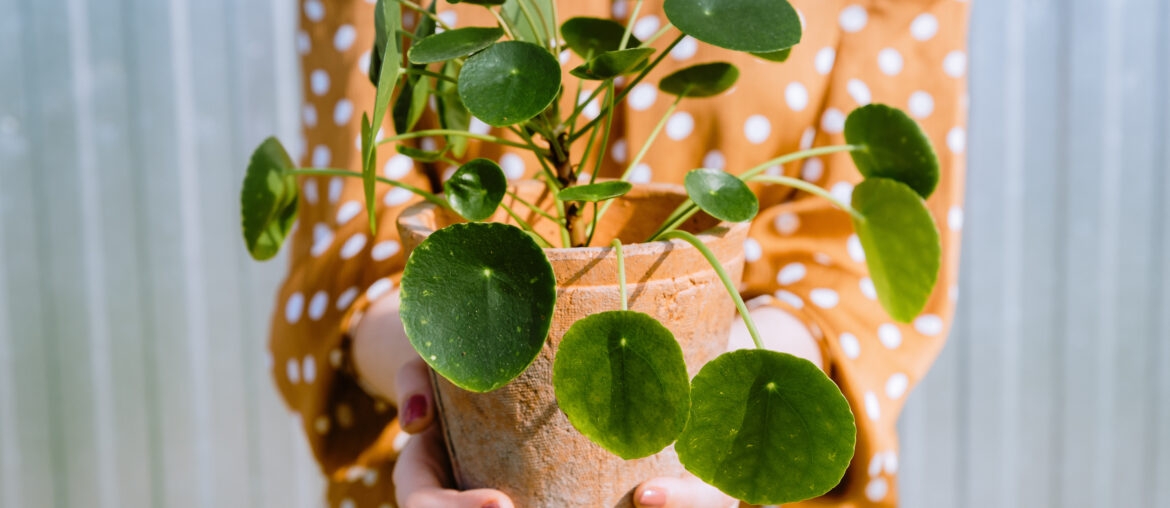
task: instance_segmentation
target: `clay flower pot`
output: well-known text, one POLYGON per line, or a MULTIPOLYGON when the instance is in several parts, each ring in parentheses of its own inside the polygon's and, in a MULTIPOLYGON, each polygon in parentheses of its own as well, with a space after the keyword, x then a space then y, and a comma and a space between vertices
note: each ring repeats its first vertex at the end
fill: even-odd
MULTIPOLYGON (((658 476, 679 476, 685 471, 671 447, 651 457, 626 461, 606 451, 576 431, 556 404, 552 380, 553 362, 561 337, 575 321, 598 312, 620 309, 616 257, 609 246, 545 250, 557 279, 557 302, 546 345, 529 369, 506 386, 485 394, 463 390, 435 375, 435 399, 459 489, 496 488, 510 494, 518 507, 540 508, 632 506, 632 491, 643 481, 658 476)), ((641 184, 614 202, 598 229, 592 245, 608 245, 615 236, 623 241, 630 309, 651 315, 671 330, 681 345, 691 377, 708 361, 725 351, 735 308, 715 272, 696 249, 681 240, 634 244, 645 240, 687 196, 681 185, 641 184)), ((741 280, 744 260, 742 245, 748 231, 748 223, 719 223, 704 215, 693 218, 681 228, 696 233, 717 256, 735 282, 741 280)), ((432 232, 463 219, 424 201, 405 210, 397 221, 401 238, 408 254, 432 232)), ((542 183, 528 180, 512 188, 520 197, 549 211, 554 207, 553 197, 542 183)), ((503 201, 547 238, 560 238, 554 225, 508 197, 503 201)), ((515 224, 501 209, 491 220, 515 224)))

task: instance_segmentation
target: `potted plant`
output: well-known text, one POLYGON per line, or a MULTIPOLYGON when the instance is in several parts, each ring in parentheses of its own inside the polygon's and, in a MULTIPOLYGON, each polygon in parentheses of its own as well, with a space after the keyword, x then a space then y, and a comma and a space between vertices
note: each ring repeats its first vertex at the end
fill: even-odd
MULTIPOLYGON (((903 323, 919 314, 935 284, 940 258, 939 233, 924 203, 938 182, 938 163, 929 141, 914 121, 897 109, 875 104, 854 110, 846 120, 844 145, 813 148, 769 160, 738 174, 709 169, 690 170, 683 186, 628 183, 629 170, 615 180, 597 180, 615 106, 687 35, 716 46, 782 62, 801 36, 799 16, 786 0, 663 0, 669 24, 645 42, 630 34, 642 1, 636 3, 628 26, 598 18, 571 18, 557 26, 556 3, 550 0, 465 0, 492 11, 498 26, 449 29, 429 10, 405 0, 376 5, 377 36, 369 73, 377 88, 372 117, 363 115, 361 173, 325 168, 296 168, 279 142, 270 137, 252 154, 241 196, 244 242, 257 260, 274 256, 296 218, 298 201, 297 174, 363 177, 371 229, 375 184, 399 186, 424 198, 401 215, 397 226, 409 256, 401 281, 401 317, 412 346, 433 369, 439 411, 459 487, 500 487, 522 506, 609 506, 625 504, 638 481, 685 470, 734 497, 755 504, 782 504, 820 496, 838 484, 852 459, 856 429, 850 407, 836 385, 810 361, 766 349, 736 289, 743 265, 742 241, 759 205, 749 182, 791 186, 827 199, 852 216, 881 305, 903 323), (469 138, 530 150, 541 163, 541 179, 510 186, 497 163, 481 158, 461 164, 438 194, 375 175, 374 161, 378 145, 426 136, 445 137, 446 144, 433 152, 397 145, 397 151, 424 162, 461 157, 469 138), (864 178, 847 204, 807 181, 765 174, 768 167, 831 152, 849 152, 864 178), (600 82, 592 96, 570 111, 559 110, 565 87, 556 55, 565 46, 587 62, 569 71, 576 79, 600 82), (744 320, 758 348, 725 353, 733 306, 744 320), (516 135, 511 139, 469 132, 471 115, 516 135), (441 129, 415 130, 415 124, 433 97, 441 129), (413 34, 402 31, 400 4, 423 16, 413 34), (397 134, 379 142, 373 135, 389 111, 397 134), (593 120, 581 119, 583 106, 599 96, 605 106, 593 120), (680 32, 663 51, 648 46, 673 27, 680 32)), ((684 68, 661 79, 657 86, 676 100, 628 167, 636 166, 680 100, 720 95, 735 83, 739 71, 729 63, 715 62, 684 68)))

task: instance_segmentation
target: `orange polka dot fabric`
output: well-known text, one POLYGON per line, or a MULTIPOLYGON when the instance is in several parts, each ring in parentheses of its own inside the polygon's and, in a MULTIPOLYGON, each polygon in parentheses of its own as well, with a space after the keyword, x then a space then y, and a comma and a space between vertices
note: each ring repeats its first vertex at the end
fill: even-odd
MULTIPOLYGON (((822 199, 784 187, 760 185, 761 211, 744 246, 748 260, 743 294, 782 308, 803 320, 821 343, 828 371, 852 404, 859 428, 856 457, 840 487, 800 506, 886 507, 897 506, 897 418, 907 394, 943 347, 956 294, 966 120, 966 32, 969 4, 961 0, 791 0, 805 23, 804 37, 786 63, 775 63, 715 48, 685 37, 647 80, 635 87, 617 113, 600 176, 615 177, 625 171, 673 100, 655 88, 656 79, 678 68, 710 61, 730 61, 742 70, 737 87, 717 98, 684 100, 667 120, 661 136, 631 173, 633 181, 681 182, 686 171, 702 166, 738 172, 780 155, 804 148, 842 144, 845 115, 858 106, 877 101, 902 108, 923 125, 941 158, 941 182, 927 203, 940 227, 944 258, 937 288, 925 311, 910 324, 895 323, 879 306, 848 216, 822 199)), ((399 211, 416 200, 409 192, 380 185, 377 196, 379 232, 372 236, 365 220, 361 184, 357 178, 301 177, 303 199, 298 225, 290 243, 291 265, 272 320, 270 344, 275 383, 300 423, 328 481, 328 505, 349 508, 394 506, 390 470, 403 438, 397 431, 394 407, 364 390, 351 365, 348 331, 368 304, 396 287, 404 261, 393 223, 399 211)), ((371 109, 374 93, 366 73, 373 37, 372 0, 302 0, 297 46, 303 66, 303 165, 358 170, 360 114, 371 109)), ((846 202, 860 177, 848 154, 833 154, 769 169, 821 185, 846 202)), ((383 145, 377 167, 384 176, 435 190, 454 169, 443 164, 418 164, 383 145)), ((535 159, 523 152, 472 142, 465 158, 486 157, 498 161, 510 179, 528 178, 539 170, 535 159)), ((590 15, 626 21, 634 2, 623 0, 577 0, 560 2, 560 16, 590 15)), ((439 17, 451 27, 495 24, 483 8, 439 2, 439 17)), ((636 36, 647 39, 667 23, 659 1, 646 2, 633 29, 636 36)), ((473 120, 472 131, 514 139, 509 132, 473 120)), ((576 80, 566 75, 566 108, 574 102, 576 80)), ((567 51, 560 56, 567 69, 581 62, 567 51)), ((595 118, 601 105, 591 102, 582 115, 595 118)), ((410 142, 424 148, 444 141, 424 138, 410 142)), ((675 35, 669 32, 654 44, 661 50, 675 35)), ((415 13, 404 11, 404 26, 412 29, 415 13)), ((423 118, 419 128, 434 126, 434 118, 423 118)), ((592 92, 587 82, 581 98, 592 92)))

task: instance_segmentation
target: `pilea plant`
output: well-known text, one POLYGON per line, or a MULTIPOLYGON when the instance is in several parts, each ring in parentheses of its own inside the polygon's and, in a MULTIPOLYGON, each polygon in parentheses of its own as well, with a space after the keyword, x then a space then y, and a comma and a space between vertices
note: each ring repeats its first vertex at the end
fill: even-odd
MULTIPOLYGON (((467 220, 436 231, 413 250, 402 275, 400 312, 409 341, 434 371, 465 391, 486 392, 502 387, 526 370, 545 345, 556 302, 556 279, 543 249, 587 247, 610 205, 633 188, 627 181, 681 100, 721 95, 735 84, 739 70, 725 61, 694 65, 661 78, 657 87, 675 100, 617 180, 596 180, 609 139, 615 106, 687 35, 712 45, 782 63, 801 38, 800 18, 786 0, 664 0, 663 9, 670 22, 646 41, 631 33, 643 1, 637 0, 627 25, 606 19, 576 17, 557 25, 557 5, 551 0, 464 0, 491 11, 497 26, 450 28, 435 13, 435 6, 380 0, 376 4, 376 39, 368 72, 377 90, 371 114, 361 118, 362 172, 326 168, 296 168, 278 140, 266 139, 252 156, 242 190, 243 233, 249 252, 258 260, 274 257, 298 214, 298 174, 362 177, 371 228, 375 227, 373 198, 378 183, 402 188, 467 220), (467 160, 444 183, 441 195, 375 174, 376 153, 380 145, 423 137, 443 138, 442 147, 427 151, 397 143, 397 151, 423 163, 461 159, 470 138, 531 151, 541 165, 541 180, 556 197, 555 206, 544 210, 512 193, 500 166, 488 159, 467 160), (583 81, 595 81, 594 91, 568 111, 561 111, 560 98, 566 90, 557 56, 566 47, 586 62, 570 70, 580 98, 583 81), (506 195, 557 226, 561 238, 545 238, 502 201, 506 195), (513 140, 470 131, 472 117, 515 134, 513 140), (433 98, 440 129, 414 128, 433 98), (374 134, 389 112, 396 134, 380 140, 374 134), (519 226, 486 222, 501 206, 519 226), (410 34, 402 28, 403 7, 420 19, 410 34), (600 98, 600 115, 582 119, 585 105, 600 98), (668 33, 675 38, 660 51, 649 45, 668 33)), ((852 217, 880 303, 895 320, 909 321, 922 310, 934 286, 940 258, 938 231, 924 202, 938 183, 938 164, 931 144, 918 125, 901 111, 879 104, 854 109, 845 123, 845 145, 808 149, 766 161, 739 174, 698 168, 685 175, 686 199, 645 242, 681 239, 698 249, 719 275, 758 348, 724 353, 689 379, 683 354, 671 331, 650 315, 628 310, 620 240, 612 240, 620 271, 621 308, 589 315, 573 324, 557 347, 552 380, 558 405, 576 429, 606 450, 626 459, 650 456, 673 444, 683 465, 702 480, 739 499, 755 504, 780 504, 816 497, 836 486, 853 456, 856 428, 849 405, 836 385, 818 367, 798 357, 766 350, 730 275, 699 238, 678 228, 698 211, 730 223, 753 220, 760 206, 748 182, 789 186, 825 198, 852 217), (808 181, 766 173, 768 167, 833 152, 849 152, 864 179, 846 203, 808 181)))

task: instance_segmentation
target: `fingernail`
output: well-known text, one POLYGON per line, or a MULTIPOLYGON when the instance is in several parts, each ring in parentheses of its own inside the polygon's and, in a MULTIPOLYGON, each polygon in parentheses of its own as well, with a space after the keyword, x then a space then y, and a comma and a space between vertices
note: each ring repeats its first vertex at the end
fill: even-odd
POLYGON ((666 502, 666 494, 664 491, 652 488, 648 488, 643 490, 638 500, 638 504, 645 506, 663 506, 666 502))
POLYGON ((401 416, 401 426, 405 428, 415 421, 425 416, 427 408, 427 398, 421 394, 416 394, 409 398, 401 416))

